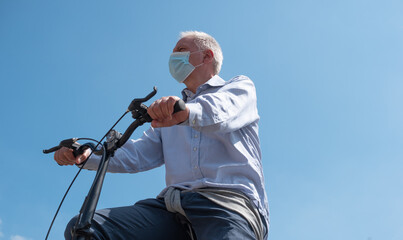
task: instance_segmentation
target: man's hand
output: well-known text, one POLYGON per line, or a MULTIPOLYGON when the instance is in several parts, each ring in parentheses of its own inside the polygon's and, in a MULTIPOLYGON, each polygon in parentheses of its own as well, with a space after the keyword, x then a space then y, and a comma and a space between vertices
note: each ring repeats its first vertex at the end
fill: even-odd
POLYGON ((76 157, 74 157, 73 152, 73 150, 65 147, 62 147, 62 148, 56 151, 54 155, 54 160, 60 165, 68 165, 79 164, 85 161, 88 157, 91 152, 90 149, 86 149, 83 154, 80 155, 76 157))
POLYGON ((153 128, 166 127, 172 126, 187 120, 189 117, 189 110, 186 106, 186 110, 178 112, 174 114, 173 113, 175 103, 181 99, 173 95, 168 97, 163 97, 159 99, 152 103, 148 109, 148 113, 153 120, 151 124, 153 128))

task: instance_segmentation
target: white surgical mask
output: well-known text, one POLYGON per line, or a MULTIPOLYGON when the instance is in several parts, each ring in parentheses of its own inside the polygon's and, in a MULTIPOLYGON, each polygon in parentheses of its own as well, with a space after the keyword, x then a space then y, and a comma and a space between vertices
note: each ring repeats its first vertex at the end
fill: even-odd
POLYGON ((174 78, 180 83, 183 83, 188 76, 193 72, 195 68, 200 66, 204 64, 205 63, 202 63, 196 66, 194 66, 189 62, 189 58, 190 54, 195 53, 202 51, 203 50, 201 50, 190 53, 189 51, 185 52, 173 52, 170 57, 169 60, 169 69, 172 76, 174 78))

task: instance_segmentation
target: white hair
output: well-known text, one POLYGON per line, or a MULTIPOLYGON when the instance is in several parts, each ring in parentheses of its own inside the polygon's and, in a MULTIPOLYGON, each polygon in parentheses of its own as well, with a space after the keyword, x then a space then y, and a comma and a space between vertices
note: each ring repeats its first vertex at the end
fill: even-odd
POLYGON ((186 31, 180 33, 180 39, 181 39, 185 37, 191 37, 193 38, 196 45, 200 50, 204 50, 208 49, 212 51, 214 56, 214 62, 213 60, 214 70, 214 74, 218 74, 220 72, 223 60, 223 56, 221 48, 217 41, 211 36, 208 34, 203 32, 195 31, 186 31))

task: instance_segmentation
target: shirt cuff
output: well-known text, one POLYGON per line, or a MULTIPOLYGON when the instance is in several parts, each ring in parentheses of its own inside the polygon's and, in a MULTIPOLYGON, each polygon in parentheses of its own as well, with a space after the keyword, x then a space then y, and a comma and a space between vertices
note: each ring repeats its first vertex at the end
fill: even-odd
POLYGON ((202 108, 201 104, 197 103, 187 103, 186 106, 188 107, 189 111, 189 116, 188 120, 187 125, 194 128, 198 128, 202 126, 202 108))

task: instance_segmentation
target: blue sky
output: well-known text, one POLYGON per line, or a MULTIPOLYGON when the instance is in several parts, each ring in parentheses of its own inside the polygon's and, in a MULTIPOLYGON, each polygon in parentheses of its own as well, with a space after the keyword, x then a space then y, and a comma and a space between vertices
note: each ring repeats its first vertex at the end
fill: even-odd
MULTIPOLYGON (((250 76, 257 88, 259 112, 261 118, 260 131, 265 177, 271 212, 270 240, 336 240, 403 239, 402 217, 403 213, 403 110, 403 1, 350 0, 330 1, 322 0, 212 1, 44 1, 0 0, 0 107, 1 111, 0 164, 0 240, 38 240, 44 238, 55 211, 68 185, 77 171, 77 167, 61 167, 54 163, 52 155, 42 155, 42 149, 53 146, 63 139, 71 137, 90 137, 99 139, 123 112, 133 98, 145 96, 156 85, 159 89, 157 96, 179 95, 182 88, 169 74, 167 61, 181 30, 201 30, 213 35, 223 47, 224 59, 221 75, 225 80, 240 74, 250 76)), ((156 196, 164 186, 164 168, 138 174, 108 174, 98 207, 102 208, 133 204, 140 199, 156 196)), ((51 233, 50 239, 61 239, 66 222, 77 213, 95 174, 86 170, 79 177, 68 196, 51 233)), ((131 121, 128 116, 115 128, 123 132, 131 121)), ((134 138, 139 137, 148 125, 133 134, 134 138)))

